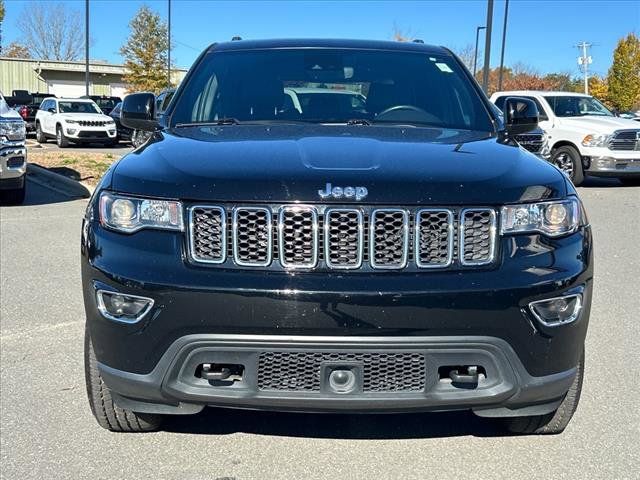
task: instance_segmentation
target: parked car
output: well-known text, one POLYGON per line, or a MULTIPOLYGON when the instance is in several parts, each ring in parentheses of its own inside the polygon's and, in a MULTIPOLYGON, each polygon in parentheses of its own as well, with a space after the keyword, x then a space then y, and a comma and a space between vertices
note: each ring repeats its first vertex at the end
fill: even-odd
POLYGON ((47 98, 42 103, 36 115, 36 138, 39 143, 45 143, 48 138, 55 138, 57 145, 61 148, 67 147, 70 143, 101 143, 105 145, 114 145, 117 141, 117 134, 115 122, 111 117, 104 115, 93 101, 88 99, 58 98, 47 98))
POLYGON ((490 99, 498 105, 511 95, 530 99, 535 102, 540 112, 540 127, 548 133, 551 150, 551 161, 564 171, 572 180, 575 185, 581 185, 586 175, 606 177, 618 177, 623 183, 636 184, 640 181, 640 127, 636 121, 617 117, 595 98, 583 94, 568 92, 523 91, 495 92, 490 99))
POLYGON ((94 101, 105 115, 109 115, 110 113, 117 104, 122 102, 122 98, 115 96, 93 95, 85 96, 80 97, 86 99, 90 99, 94 101))
POLYGON ((0 197, 4 202, 12 204, 19 204, 24 201, 26 190, 27 152, 25 145, 26 134, 25 123, 17 113, 9 107, 1 93, 0 94, 0 197))
POLYGON ((121 112, 122 102, 120 102, 110 111, 109 116, 114 120, 116 127, 117 133, 117 137, 118 141, 131 141, 132 139, 133 130, 122 125, 120 118, 121 112))
POLYGON ((153 94, 130 94, 123 102, 121 121, 126 127, 153 132, 146 144, 121 158, 106 174, 88 204, 82 228, 81 263, 86 316, 85 369, 90 408, 101 427, 116 431, 143 431, 159 428, 163 415, 197 413, 208 405, 242 408, 354 413, 469 409, 483 417, 500 418, 511 431, 522 433, 559 433, 567 426, 580 398, 584 368, 584 342, 589 320, 593 275, 592 233, 574 186, 562 172, 521 148, 511 138, 536 128, 539 110, 531 99, 507 99, 503 122, 461 61, 447 49, 415 43, 331 40, 281 40, 218 42, 199 56, 163 114, 157 119, 153 94), (312 119, 286 101, 286 88, 316 88, 318 84, 364 93, 358 112, 330 110, 312 119))

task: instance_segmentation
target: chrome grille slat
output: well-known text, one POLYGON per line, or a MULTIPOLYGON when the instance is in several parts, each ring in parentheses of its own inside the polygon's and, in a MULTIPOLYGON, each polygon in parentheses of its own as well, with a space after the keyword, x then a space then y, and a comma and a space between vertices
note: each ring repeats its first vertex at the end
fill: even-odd
POLYGON ((459 237, 459 242, 460 246, 459 251, 460 263, 463 265, 484 265, 492 262, 494 258, 495 250, 496 214, 493 209, 485 208, 468 208, 462 210, 460 214, 459 227, 460 232, 459 237))
POLYGON ((356 269, 361 267, 363 261, 364 241, 364 219, 362 211, 358 209, 342 208, 330 208, 325 213, 325 220, 324 224, 325 234, 325 239, 324 243, 325 251, 325 261, 328 267, 335 269, 356 269))
POLYGON ((403 209, 377 209, 372 211, 370 222, 369 249, 370 247, 370 263, 373 268, 386 269, 399 269, 404 268, 407 264, 408 259, 409 225, 409 216, 407 211, 403 209))
POLYGON ((279 215, 278 226, 279 259, 282 266, 286 268, 314 268, 318 261, 318 217, 316 209, 310 206, 285 206, 280 209, 279 215))
POLYGON ((422 209, 416 212, 415 229, 415 260, 418 267, 423 268, 444 268, 450 265, 453 259, 454 241, 454 220, 453 211, 446 209, 422 209))
POLYGON ((272 222, 270 209, 262 207, 236 207, 233 212, 233 254, 235 263, 242 266, 266 266, 270 265, 272 258, 272 222))
POLYGON ((187 235, 188 257, 191 262, 205 264, 221 264, 228 268, 241 267, 261 267, 271 270, 305 269, 310 270, 405 270, 415 272, 425 269, 451 269, 487 265, 495 261, 497 245, 497 211, 491 207, 455 208, 438 207, 430 208, 393 208, 365 206, 281 205, 254 206, 234 205, 193 205, 188 208, 189 227, 187 235))

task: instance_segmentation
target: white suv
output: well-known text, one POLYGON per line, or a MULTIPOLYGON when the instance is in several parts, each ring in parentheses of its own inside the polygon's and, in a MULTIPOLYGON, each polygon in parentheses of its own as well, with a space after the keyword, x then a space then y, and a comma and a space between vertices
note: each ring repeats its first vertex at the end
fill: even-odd
POLYGON ((102 143, 106 145, 113 145, 117 143, 117 134, 115 122, 111 117, 104 115, 97 105, 91 99, 45 98, 41 104, 36 116, 36 133, 38 143, 44 143, 49 138, 55 138, 58 146, 62 148, 68 146, 69 142, 78 143, 102 143))
POLYGON ((566 173, 572 180, 575 185, 581 185, 585 175, 617 177, 623 182, 636 184, 640 179, 640 126, 635 121, 614 116, 605 106, 591 96, 570 92, 523 91, 494 92, 490 100, 499 107, 503 106, 506 98, 517 96, 531 99, 537 104, 540 115, 539 126, 547 133, 552 151, 550 160, 566 173))

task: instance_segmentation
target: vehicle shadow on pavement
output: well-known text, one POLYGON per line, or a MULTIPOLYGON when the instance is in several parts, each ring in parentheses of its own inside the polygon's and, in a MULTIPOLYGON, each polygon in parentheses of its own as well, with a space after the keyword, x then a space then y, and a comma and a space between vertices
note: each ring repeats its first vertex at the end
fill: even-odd
POLYGON ((179 433, 222 435, 237 433, 245 433, 274 436, 361 440, 370 439, 411 439, 465 436, 490 437, 507 435, 496 420, 479 418, 469 411, 433 413, 377 414, 320 414, 255 411, 214 408, 206 408, 200 413, 193 416, 177 416, 168 418, 162 430, 170 432, 179 433))
POLYGON ((633 188, 633 186, 624 184, 616 178, 598 177, 586 177, 582 183, 579 188, 633 188))
POLYGON ((21 207, 43 205, 68 202, 87 197, 89 193, 84 194, 80 192, 70 192, 62 186, 56 184, 56 182, 42 181, 39 179, 35 179, 29 174, 27 174, 26 196, 22 204, 17 205, 9 204, 0 195, 0 206, 13 209, 17 209, 21 207))

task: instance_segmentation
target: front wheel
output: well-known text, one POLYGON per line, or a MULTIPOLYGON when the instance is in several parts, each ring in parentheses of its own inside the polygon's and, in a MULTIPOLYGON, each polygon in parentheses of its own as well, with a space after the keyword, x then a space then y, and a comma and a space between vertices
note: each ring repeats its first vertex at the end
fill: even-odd
POLYGON ((41 144, 46 143, 47 139, 42 130, 40 123, 38 122, 36 125, 36 141, 41 144))
POLYGON ((88 398, 91 410, 99 425, 108 430, 118 432, 144 432, 157 430, 161 426, 162 416, 154 414, 137 413, 117 406, 113 401, 110 389, 103 381, 97 366, 97 362, 88 330, 85 326, 84 360, 85 378, 88 398))
POLYGON ((506 428, 510 433, 525 434, 558 434, 564 431, 577 408, 581 393, 584 374, 584 347, 582 353, 577 369, 576 375, 572 384, 557 410, 548 414, 543 415, 508 418, 504 420, 506 428))
POLYGON ((584 180, 584 174, 582 166, 581 157, 578 151, 573 146, 563 146, 553 150, 551 158, 551 162, 555 165, 569 177, 575 186, 578 186, 582 184, 584 180))
POLYGON ((69 142, 66 136, 65 136, 61 126, 57 126, 56 131, 56 142, 59 148, 64 148, 68 146, 69 142))

